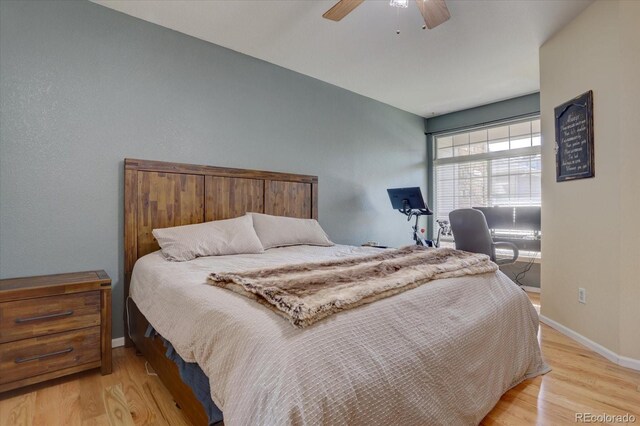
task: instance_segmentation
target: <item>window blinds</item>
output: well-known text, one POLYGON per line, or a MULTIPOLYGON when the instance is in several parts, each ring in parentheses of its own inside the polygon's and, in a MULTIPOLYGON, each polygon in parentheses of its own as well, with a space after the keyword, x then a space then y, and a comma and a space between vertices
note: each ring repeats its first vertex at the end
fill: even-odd
POLYGON ((437 219, 448 220, 449 211, 459 208, 502 206, 541 206, 541 192, 540 119, 536 118, 450 134, 436 135, 435 140, 434 178, 435 206, 435 215, 437 219))

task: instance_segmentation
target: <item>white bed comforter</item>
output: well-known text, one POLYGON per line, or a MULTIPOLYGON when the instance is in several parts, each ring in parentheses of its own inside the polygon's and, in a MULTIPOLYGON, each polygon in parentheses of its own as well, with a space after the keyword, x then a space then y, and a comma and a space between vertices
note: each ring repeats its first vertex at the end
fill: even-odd
POLYGON ((477 425, 505 391, 525 379, 547 372, 537 341, 538 317, 526 294, 500 272, 466 277, 438 280, 383 300, 334 315, 304 329, 296 329, 284 319, 252 300, 206 283, 207 274, 216 271, 228 271, 373 253, 376 249, 346 246, 323 247, 298 246, 268 250, 264 254, 209 257, 178 263, 164 260, 158 251, 138 260, 134 268, 131 285, 131 296, 141 311, 160 334, 170 341, 184 360, 198 363, 210 380, 213 401, 223 410, 225 425, 364 425, 387 424, 418 425, 477 425))

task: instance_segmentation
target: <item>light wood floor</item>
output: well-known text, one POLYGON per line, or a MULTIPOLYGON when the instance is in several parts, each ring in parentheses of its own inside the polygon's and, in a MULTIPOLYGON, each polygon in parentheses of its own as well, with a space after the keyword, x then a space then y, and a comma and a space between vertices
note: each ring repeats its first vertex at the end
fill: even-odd
MULTIPOLYGON (((29 388, 0 395, 0 425, 184 425, 188 424, 157 377, 147 375, 144 358, 136 356, 133 349, 118 348, 113 351, 113 375, 101 376, 99 372, 87 372, 29 388)), ((545 358, 554 370, 544 376, 528 380, 506 393, 483 421, 483 425, 552 425, 575 424, 575 412, 613 415, 630 413, 636 416, 636 423, 640 425, 640 373, 614 364, 547 326, 541 325, 540 339, 545 358)), ((534 304, 539 304, 537 295, 529 294, 534 304)))

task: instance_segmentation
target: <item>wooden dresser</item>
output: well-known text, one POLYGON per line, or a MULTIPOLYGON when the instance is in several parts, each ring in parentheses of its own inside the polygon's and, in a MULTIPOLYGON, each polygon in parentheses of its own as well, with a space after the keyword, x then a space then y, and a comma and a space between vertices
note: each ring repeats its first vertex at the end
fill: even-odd
POLYGON ((111 373, 111 280, 104 270, 0 280, 0 392, 10 390, 81 371, 100 367, 103 375, 111 373))

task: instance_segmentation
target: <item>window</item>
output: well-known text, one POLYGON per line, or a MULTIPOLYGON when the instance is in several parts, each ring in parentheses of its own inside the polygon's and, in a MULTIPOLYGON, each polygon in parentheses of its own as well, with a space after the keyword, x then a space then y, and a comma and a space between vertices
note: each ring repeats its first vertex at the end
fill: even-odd
POLYGON ((506 123, 494 126, 479 128, 457 133, 436 135, 434 151, 434 173, 435 213, 436 219, 448 220, 448 213, 456 208, 510 206, 541 206, 541 191, 540 118, 506 123))

